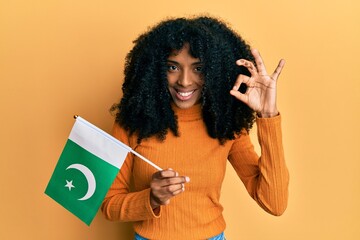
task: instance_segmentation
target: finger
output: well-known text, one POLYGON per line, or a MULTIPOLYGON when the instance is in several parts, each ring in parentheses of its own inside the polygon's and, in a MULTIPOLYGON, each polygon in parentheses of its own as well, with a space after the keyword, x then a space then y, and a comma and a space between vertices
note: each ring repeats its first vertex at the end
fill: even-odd
POLYGON ((259 51, 256 49, 252 49, 251 52, 254 57, 257 67, 258 73, 261 75, 267 75, 267 73, 265 65, 259 51))
POLYGON ((185 189, 180 189, 172 193, 173 196, 175 196, 185 191, 185 189))
POLYGON ((240 59, 236 61, 236 64, 239 66, 243 66, 247 68, 251 75, 251 76, 255 76, 258 75, 258 74, 257 70, 255 66, 251 61, 244 59, 240 59))
POLYGON ((161 180, 160 181, 160 185, 165 186, 180 184, 186 183, 190 181, 190 178, 186 176, 181 176, 179 177, 166 178, 161 180))
POLYGON ((175 171, 170 168, 171 169, 169 169, 162 171, 161 172, 160 177, 162 178, 177 177, 179 174, 175 171))
POLYGON ((250 80, 250 78, 248 76, 240 74, 237 78, 232 89, 238 91, 241 85, 242 84, 246 84, 247 86, 250 80))
POLYGON ((157 203, 161 205, 163 204, 172 197, 176 195, 177 195, 185 190, 184 184, 179 184, 175 185, 171 185, 166 187, 164 187, 157 189, 152 189, 151 194, 151 198, 157 203))
POLYGON ((240 74, 237 79, 234 85, 234 86, 230 92, 230 94, 237 98, 239 100, 243 102, 247 103, 248 99, 247 101, 248 98, 246 94, 246 90, 245 92, 240 92, 239 89, 242 84, 245 84, 247 89, 248 87, 249 89, 250 82, 251 80, 252 79, 245 75, 242 75, 240 74))
POLYGON ((184 184, 177 184, 175 185, 171 185, 164 188, 167 192, 173 195, 174 195, 174 193, 179 191, 180 190, 184 190, 184 184))
POLYGON ((231 89, 230 94, 239 100, 245 103, 246 104, 248 104, 248 96, 245 94, 243 94, 236 90, 232 90, 231 89))
POLYGON ((153 179, 160 179, 169 177, 173 177, 178 176, 178 173, 170 168, 168 168, 168 169, 160 171, 155 172, 152 176, 153 179))
POLYGON ((279 62, 279 63, 271 77, 273 78, 271 79, 277 80, 277 79, 279 76, 285 64, 285 60, 283 59, 282 58, 279 62))

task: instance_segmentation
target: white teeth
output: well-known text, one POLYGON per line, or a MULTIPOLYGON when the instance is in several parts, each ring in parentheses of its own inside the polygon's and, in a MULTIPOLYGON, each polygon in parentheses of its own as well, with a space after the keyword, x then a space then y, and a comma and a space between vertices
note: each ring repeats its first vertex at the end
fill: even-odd
POLYGON ((178 92, 179 94, 180 95, 184 97, 186 97, 192 94, 194 91, 190 91, 192 92, 178 92))

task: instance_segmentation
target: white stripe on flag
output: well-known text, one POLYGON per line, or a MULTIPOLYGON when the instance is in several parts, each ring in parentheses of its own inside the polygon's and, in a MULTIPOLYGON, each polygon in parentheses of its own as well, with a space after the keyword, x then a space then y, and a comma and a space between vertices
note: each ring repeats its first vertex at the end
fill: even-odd
POLYGON ((88 151, 112 165, 120 169, 125 159, 128 152, 132 150, 130 147, 122 143, 107 133, 80 117, 77 117, 74 125, 71 131, 69 138, 71 140, 88 151))

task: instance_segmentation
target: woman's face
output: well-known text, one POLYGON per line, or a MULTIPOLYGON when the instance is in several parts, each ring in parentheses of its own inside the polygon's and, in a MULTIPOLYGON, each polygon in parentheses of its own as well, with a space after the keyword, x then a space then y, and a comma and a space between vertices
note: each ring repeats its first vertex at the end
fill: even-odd
POLYGON ((167 61, 168 69, 167 71, 168 87, 174 103, 180 108, 185 109, 191 107, 200 101, 203 84, 204 82, 202 76, 202 64, 198 58, 194 58, 190 55, 189 50, 189 44, 185 44, 183 48, 178 51, 175 51, 171 53, 167 61))

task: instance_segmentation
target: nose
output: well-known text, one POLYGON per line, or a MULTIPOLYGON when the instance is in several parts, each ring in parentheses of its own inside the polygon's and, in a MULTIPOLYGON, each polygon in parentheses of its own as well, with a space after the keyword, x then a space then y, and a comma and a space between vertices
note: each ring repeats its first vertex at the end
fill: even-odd
POLYGON ((191 86, 193 82, 193 77, 191 73, 191 71, 185 70, 179 75, 179 77, 177 83, 179 86, 186 87, 191 86))

